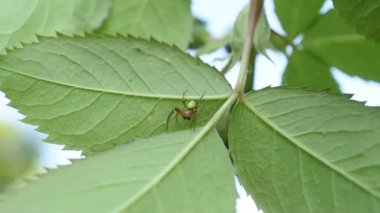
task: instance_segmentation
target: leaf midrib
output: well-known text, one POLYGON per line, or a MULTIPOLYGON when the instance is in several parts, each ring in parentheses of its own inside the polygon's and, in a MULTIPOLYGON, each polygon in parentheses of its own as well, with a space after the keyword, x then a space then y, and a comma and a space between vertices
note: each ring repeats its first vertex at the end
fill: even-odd
MULTIPOLYGON (((114 212, 122 212, 128 209, 144 197, 148 193, 152 190, 167 177, 172 173, 174 169, 178 167, 194 149, 199 143, 206 135, 206 134, 210 132, 210 129, 207 129, 207 131, 202 131, 198 132, 186 146, 170 161, 169 161, 168 165, 164 167, 160 173, 154 177, 147 183, 146 183, 144 187, 136 193, 130 198, 128 199, 118 207, 116 209, 114 212)), ((193 130, 188 130, 191 131, 193 130)))
MULTIPOLYGON (((116 208, 114 212, 121 212, 131 207, 138 201, 143 198, 143 196, 151 190, 163 180, 170 175, 173 170, 184 161, 189 154, 193 151, 195 147, 199 145, 202 140, 206 135, 212 132, 215 125, 218 120, 237 98, 237 94, 233 93, 224 103, 205 126, 201 128, 197 134, 195 134, 188 144, 177 154, 161 172, 148 183, 139 191, 131 198, 127 200, 118 207, 116 208)), ((216 134, 216 138, 219 135, 215 132, 212 134, 216 134)))
POLYGON ((148 0, 145 0, 142 4, 138 12, 138 14, 137 14, 133 24, 130 29, 131 32, 135 32, 134 31, 136 27, 137 26, 143 22, 141 22, 142 18, 142 14, 146 11, 145 10, 148 4, 148 0))
POLYGON ((340 35, 321 37, 311 38, 307 38, 302 42, 304 45, 305 46, 317 46, 329 44, 343 43, 358 42, 365 41, 365 38, 362 36, 358 34, 348 34, 344 35, 340 35))
POLYGON ((247 100, 247 99, 243 97, 242 99, 242 103, 253 113, 263 121, 270 127, 273 129, 285 138, 290 143, 304 152, 327 167, 331 170, 337 173, 347 180, 360 188, 364 191, 380 200, 380 196, 378 195, 376 191, 373 190, 366 185, 365 185, 358 181, 353 177, 349 174, 343 171, 329 162, 318 156, 318 154, 304 145, 296 139, 284 131, 273 122, 269 119, 267 119, 264 115, 260 113, 260 111, 255 109, 255 107, 250 104, 247 100))
MULTIPOLYGON (((6 68, 0 66, 0 69, 26 77, 37 80, 47 82, 49 83, 67 87, 72 88, 91 91, 93 92, 115 94, 125 96, 131 96, 148 98, 169 99, 182 99, 182 94, 180 95, 171 95, 151 94, 125 92, 124 92, 112 90, 105 90, 107 89, 102 90, 94 88, 70 84, 63 82, 59 82, 54 80, 42 78, 40 76, 36 76, 17 71, 17 70, 6 68)), ((202 100, 216 100, 227 99, 230 95, 228 92, 227 94, 208 96, 203 97, 202 100)), ((199 96, 186 96, 186 99, 198 99, 201 97, 199 96)))

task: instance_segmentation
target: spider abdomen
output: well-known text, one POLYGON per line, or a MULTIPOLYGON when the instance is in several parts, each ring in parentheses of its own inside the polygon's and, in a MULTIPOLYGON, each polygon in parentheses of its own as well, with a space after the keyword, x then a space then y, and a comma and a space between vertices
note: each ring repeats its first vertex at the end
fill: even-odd
POLYGON ((191 120, 194 114, 194 111, 192 110, 186 110, 188 111, 184 111, 182 116, 183 118, 183 119, 187 120, 191 120))

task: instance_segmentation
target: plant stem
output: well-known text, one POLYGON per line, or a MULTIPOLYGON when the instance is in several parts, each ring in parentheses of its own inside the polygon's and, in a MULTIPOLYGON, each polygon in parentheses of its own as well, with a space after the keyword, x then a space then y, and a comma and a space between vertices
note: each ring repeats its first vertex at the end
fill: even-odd
POLYGON ((244 44, 243 49, 242 56, 241 65, 237 82, 235 88, 235 93, 236 91, 239 95, 239 96, 243 94, 244 90, 245 81, 248 69, 249 60, 250 58, 250 54, 253 38, 258 20, 260 15, 263 3, 263 0, 251 0, 250 5, 250 11, 247 30, 244 44))
POLYGON ((271 29, 271 33, 273 34, 282 40, 285 44, 290 45, 293 49, 297 50, 298 48, 288 37, 281 35, 275 31, 271 29))
POLYGON ((256 56, 256 52, 255 48, 251 48, 251 51, 248 63, 247 74, 246 81, 245 79, 244 93, 246 93, 252 91, 254 87, 254 73, 255 65, 256 59, 255 61, 256 56))
POLYGON ((231 65, 235 62, 232 58, 232 56, 229 56, 229 58, 227 64, 225 65, 221 71, 222 74, 224 75, 228 73, 231 69, 231 65))

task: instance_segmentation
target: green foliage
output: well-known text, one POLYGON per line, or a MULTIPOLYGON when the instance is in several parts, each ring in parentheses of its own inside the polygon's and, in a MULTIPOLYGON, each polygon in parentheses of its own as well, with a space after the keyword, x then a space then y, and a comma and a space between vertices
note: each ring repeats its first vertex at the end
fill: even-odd
POLYGON ((325 0, 313 0, 309 1, 301 0, 275 0, 275 7, 276 13, 280 20, 281 24, 288 36, 291 40, 295 38, 298 35, 306 31, 309 26, 315 21, 319 14, 319 11, 323 4, 325 0))
POLYGON ((333 90, 337 90, 338 86, 328 70, 334 66, 351 75, 356 75, 368 80, 375 80, 380 81, 380 72, 379 74, 380 61, 376 59, 380 53, 380 45, 365 39, 365 37, 357 33, 339 17, 337 16, 335 11, 332 10, 321 16, 308 29, 304 34, 304 38, 302 41, 300 50, 294 50, 292 54, 289 58, 289 62, 283 77, 283 82, 288 85, 297 86, 306 86, 310 88, 319 89, 328 88, 333 90))
POLYGON ((364 108, 361 103, 356 103, 343 96, 321 92, 315 92, 298 89, 274 88, 254 92, 247 95, 235 108, 232 114, 229 135, 230 146, 234 161, 240 178, 249 191, 266 213, 275 212, 376 212, 380 211, 379 169, 380 161, 380 121, 380 108, 364 108))
POLYGON ((315 56, 307 51, 303 51, 295 50, 288 60, 288 64, 285 71, 283 78, 284 84, 291 86, 299 86, 308 87, 314 89, 332 89, 335 91, 339 91, 338 86, 333 77, 328 66, 322 62, 315 56))
POLYGON ((314 53, 332 67, 332 65, 351 75, 356 75, 366 79, 380 81, 380 71, 379 73, 380 62, 379 58, 380 52, 380 45, 365 39, 365 37, 358 34, 350 26, 346 24, 342 18, 338 17, 335 11, 329 11, 328 13, 322 16, 308 32, 306 32, 302 44, 304 48, 314 53))
MULTIPOLYGON (((38 126, 39 130, 49 135, 46 141, 64 145, 68 148, 84 150, 87 158, 74 161, 73 165, 52 170, 20 190, 7 192, 0 204, 0 212, 213 212, 233 212, 236 195, 233 183, 233 170, 237 172, 242 182, 261 208, 266 212, 380 212, 380 147, 380 110, 350 100, 344 95, 304 89, 270 88, 243 94, 253 88, 255 56, 251 40, 257 51, 265 55, 266 48, 273 48, 288 55, 288 64, 283 78, 285 84, 319 89, 328 88, 337 91, 338 86, 329 71, 334 66, 352 75, 380 81, 379 46, 358 34, 332 11, 325 14, 318 14, 323 1, 303 1, 299 0, 275 1, 276 12, 287 35, 280 35, 271 29, 263 11, 252 14, 259 20, 257 25, 248 22, 248 6, 240 13, 231 32, 222 38, 216 39, 210 37, 204 25, 190 15, 190 1, 148 0, 123 0, 1 1, 0 51, 10 48, 5 55, 0 55, 0 88, 11 100, 10 104, 26 115, 24 121, 38 126), (223 75, 216 70, 184 52, 189 45, 198 54, 211 52, 223 46, 231 47, 232 53, 224 73, 242 57, 242 64, 235 90, 231 89, 223 75), (183 120, 181 115, 166 122, 170 113, 187 107, 194 120, 183 120), (299 45, 292 41, 299 35, 305 36, 299 45), (232 151, 233 169, 227 151, 232 151), (255 29, 255 34, 251 33, 248 29, 255 29)), ((378 29, 372 22, 377 9, 369 1, 366 8, 375 9, 366 18, 354 13, 366 11, 358 4, 341 14, 349 16, 364 29, 373 29, 368 37, 375 35, 378 29), (371 19, 363 25, 362 20, 371 19)), ((3 174, 19 174, 16 161, 30 157, 11 155, 18 159, 0 168, 3 174)), ((7 143, 0 143, 0 160, 18 145, 16 141, 10 149, 7 143)), ((263 2, 255 0, 252 5, 259 6, 263 2)), ((347 4, 336 0, 335 5, 347 4)))
MULTIPOLYGON (((82 149, 87 152, 111 147, 115 144, 128 142, 138 137, 150 136, 165 131, 166 115, 176 106, 181 108, 182 104, 183 93, 187 91, 185 98, 198 99, 204 93, 201 105, 202 111, 197 122, 199 126, 204 124, 228 96, 230 87, 220 73, 191 57, 179 50, 154 41, 147 41, 130 37, 108 37, 89 36, 79 37, 42 38, 38 44, 26 45, 24 49, 13 51, 0 59, 0 87, 12 101, 11 105, 28 115, 25 121, 38 125, 41 131, 50 133, 47 141, 63 144, 70 148, 82 149)), ((169 130, 188 128, 189 124, 181 121, 180 125, 171 126, 169 130)))
POLYGON ((73 165, 50 171, 38 181, 31 183, 22 190, 10 194, 5 202, 0 204, 0 212, 136 212, 157 212, 159 208, 163 212, 232 212, 234 208, 234 200, 236 196, 233 181, 232 169, 228 160, 228 155, 219 137, 214 130, 210 132, 203 138, 197 141, 193 141, 194 137, 199 133, 187 130, 138 140, 130 144, 117 146, 112 150, 74 162, 73 165), (182 153, 193 142, 197 144, 187 153, 182 153), (212 153, 204 151, 212 149, 212 153), (222 196, 214 196, 218 194, 222 196))
POLYGON ((270 38, 270 43, 268 47, 274 50, 284 53, 286 52, 286 48, 289 42, 289 41, 284 39, 284 37, 278 34, 273 31, 271 31, 270 38))
MULTIPOLYGON (((231 35, 231 41, 230 41, 232 52, 232 57, 235 62, 241 59, 240 58, 242 53, 242 49, 246 34, 248 23, 249 12, 249 8, 247 5, 239 14, 234 25, 231 35)), ((258 20, 258 24, 254 35, 253 44, 255 48, 258 52, 262 54, 269 59, 266 53, 265 49, 269 46, 270 36, 270 28, 264 11, 263 10, 258 20)))
POLYGON ((0 123, 0 194, 7 185, 11 183, 15 180, 27 174, 32 172, 35 167, 37 155, 37 148, 35 143, 18 129, 14 127, 8 125, 4 123, 0 123))
POLYGON ((196 49, 196 53, 198 56, 201 55, 211 53, 215 51, 224 46, 227 46, 230 39, 229 35, 228 35, 224 37, 219 39, 209 39, 208 41, 203 44, 205 45, 200 46, 196 49))
POLYGON ((204 22, 201 20, 197 18, 194 18, 193 21, 192 34, 191 43, 189 44, 189 48, 191 49, 195 49, 205 45, 211 39, 211 35, 210 34, 207 30, 204 22))
POLYGON ((373 40, 380 41, 380 27, 379 23, 380 17, 380 12, 379 1, 373 1, 351 0, 333 0, 334 5, 340 14, 342 16, 349 22, 356 27, 357 31, 364 35, 368 38, 373 40))
POLYGON ((244 40, 245 40, 246 33, 248 21, 249 13, 249 7, 247 6, 242 9, 242 10, 239 14, 235 22, 230 36, 231 52, 233 60, 236 64, 236 61, 240 60, 242 52, 244 40))
POLYGON ((19 0, 15 1, 1 0, 0 3, 0 53, 4 52, 4 48, 21 47, 20 42, 28 42, 37 41, 35 34, 47 36, 54 36, 58 32, 70 34, 93 30, 100 26, 102 22, 107 16, 110 5, 110 0, 57 0, 53 1, 49 0, 19 0))
POLYGON ((120 33, 124 35, 130 34, 139 37, 149 39, 151 36, 160 41, 164 41, 170 44, 177 44, 181 49, 186 49, 191 39, 192 25, 193 17, 192 19, 190 8, 190 0, 182 0, 178 1, 166 0, 147 0, 143 1, 139 0, 129 0, 128 2, 124 0, 112 0, 113 5, 109 16, 99 32, 113 34, 120 33))

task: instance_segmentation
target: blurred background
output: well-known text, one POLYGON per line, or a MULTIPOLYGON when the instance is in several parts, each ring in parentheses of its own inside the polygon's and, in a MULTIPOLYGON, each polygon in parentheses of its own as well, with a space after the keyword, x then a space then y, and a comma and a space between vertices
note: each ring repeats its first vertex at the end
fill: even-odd
MULTIPOLYGON (((23 185, 23 179, 35 179, 36 174, 44 173, 46 168, 56 168, 61 165, 65 165, 70 163, 69 159, 81 158, 81 151, 76 151, 64 150, 62 146, 50 144, 42 142, 46 135, 35 131, 36 127, 26 124, 22 122, 23 116, 15 109, 9 106, 9 102, 4 93, 0 92, 0 191, 4 190, 8 187, 18 187, 23 185)), ((192 10, 194 15, 206 23, 206 26, 213 38, 222 38, 231 31, 235 20, 237 16, 242 9, 248 2, 248 0, 192 0, 192 10)), ((374 82, 368 81, 355 77, 349 76, 334 68, 331 70, 339 84, 341 89, 345 93, 355 94, 352 98, 359 101, 367 101, 365 105, 372 106, 380 106, 380 85, 374 82)), ((286 56, 278 52, 268 50, 268 54, 272 61, 270 61, 261 55, 257 56, 255 79, 255 89, 259 89, 264 87, 281 85, 282 79, 282 74, 287 63, 286 56)), ((260 212, 255 205, 250 195, 249 197, 236 179, 236 185, 239 195, 237 202, 237 209, 239 213, 248 212, 260 212)), ((223 47, 214 53, 202 56, 201 59, 220 70, 224 67, 227 62, 227 52, 223 47)), ((264 5, 271 28, 281 34, 285 34, 274 12, 273 0, 266 0, 264 5)), ((239 64, 236 64, 226 76, 233 87, 236 81, 239 64)), ((332 8, 332 2, 327 0, 320 12, 324 13, 332 8)), ((302 40, 302 36, 295 39, 302 40)))

